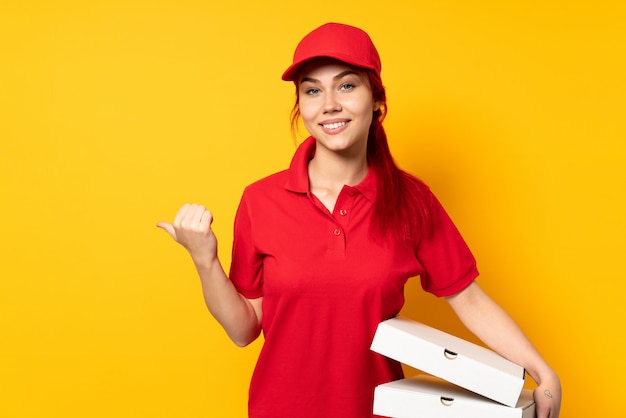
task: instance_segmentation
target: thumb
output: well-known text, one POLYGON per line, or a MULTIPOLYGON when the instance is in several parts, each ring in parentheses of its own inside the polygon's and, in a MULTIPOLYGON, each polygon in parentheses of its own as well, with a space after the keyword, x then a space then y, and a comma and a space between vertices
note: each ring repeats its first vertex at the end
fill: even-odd
POLYGON ((177 240, 176 233, 174 228, 173 225, 167 222, 158 222, 156 226, 164 230, 175 240, 177 240))

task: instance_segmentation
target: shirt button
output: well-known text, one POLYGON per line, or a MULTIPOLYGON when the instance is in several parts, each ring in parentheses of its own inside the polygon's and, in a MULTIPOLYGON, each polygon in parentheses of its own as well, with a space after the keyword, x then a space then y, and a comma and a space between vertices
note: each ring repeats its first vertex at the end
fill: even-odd
POLYGON ((341 233, 340 229, 334 229, 333 233, 335 236, 339 236, 341 233))
POLYGON ((339 212, 341 216, 345 216, 347 214, 347 210, 343 209, 341 209, 340 212, 339 212))

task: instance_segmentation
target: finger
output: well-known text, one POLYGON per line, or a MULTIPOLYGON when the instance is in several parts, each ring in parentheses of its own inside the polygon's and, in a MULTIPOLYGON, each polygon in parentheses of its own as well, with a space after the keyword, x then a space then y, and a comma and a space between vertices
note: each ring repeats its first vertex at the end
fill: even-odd
POLYGON ((194 229, 196 228, 202 213, 199 205, 194 203, 186 205, 185 211, 181 215, 180 224, 177 226, 187 229, 194 229))
POLYGON ((175 227, 179 227, 181 225, 187 214, 190 209, 191 205, 185 203, 179 210, 174 219, 173 224, 175 227))
POLYGON ((191 214, 190 215, 191 221, 193 225, 199 224, 201 221, 202 217, 206 211, 205 207, 201 205, 195 205, 191 214))
POLYGON ((205 210, 202 215, 200 222, 201 225, 204 230, 209 230, 211 225, 213 221, 213 217, 211 212, 207 210, 205 210))
POLYGON ((156 226, 164 230, 175 240, 177 240, 175 229, 170 223, 164 222, 158 222, 156 226))
POLYGON ((536 418, 549 418, 551 415, 551 410, 552 406, 551 403, 551 399, 546 396, 540 388, 539 388, 534 391, 534 397, 536 408, 536 418))

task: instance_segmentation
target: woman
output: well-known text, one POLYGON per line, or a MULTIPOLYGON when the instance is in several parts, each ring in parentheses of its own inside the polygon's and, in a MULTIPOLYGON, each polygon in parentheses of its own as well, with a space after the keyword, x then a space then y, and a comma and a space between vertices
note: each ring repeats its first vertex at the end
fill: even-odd
POLYGON ((288 169, 247 186, 237 211, 231 269, 227 277, 217 257, 217 241, 211 229, 212 214, 202 206, 185 204, 172 222, 157 224, 189 251, 200 277, 207 307, 237 345, 246 346, 263 332, 265 340, 250 386, 249 417, 363 417, 372 416, 373 388, 379 384, 403 377, 400 364, 368 350, 377 324, 398 314, 404 302, 403 287, 408 278, 419 275, 424 289, 447 300, 465 325, 491 348, 525 368, 538 385, 535 394, 538 418, 558 418, 561 393, 559 379, 510 317, 483 292, 475 281, 478 274, 473 255, 438 201, 423 183, 397 168, 390 154, 382 121, 386 113, 386 97, 380 76, 381 64, 375 47, 366 32, 350 26, 330 22, 312 31, 297 45, 293 63, 282 76, 296 85, 297 99, 291 123, 301 118, 311 136, 299 146, 288 169))

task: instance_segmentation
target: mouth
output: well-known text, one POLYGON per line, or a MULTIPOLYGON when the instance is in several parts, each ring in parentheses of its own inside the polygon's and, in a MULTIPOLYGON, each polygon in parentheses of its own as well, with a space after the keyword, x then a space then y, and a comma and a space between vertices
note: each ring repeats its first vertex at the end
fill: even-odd
POLYGON ((343 121, 339 122, 327 123, 320 124, 324 129, 331 130, 335 130, 340 128, 343 127, 349 123, 349 121, 343 121))

